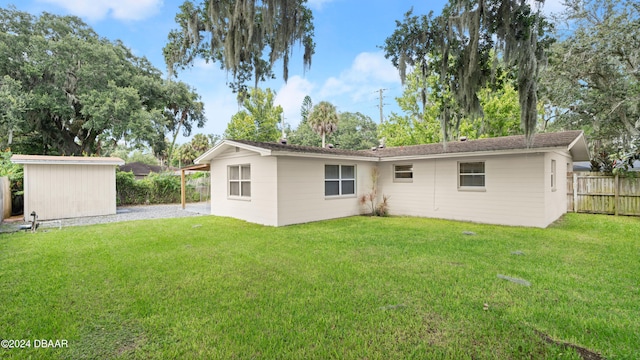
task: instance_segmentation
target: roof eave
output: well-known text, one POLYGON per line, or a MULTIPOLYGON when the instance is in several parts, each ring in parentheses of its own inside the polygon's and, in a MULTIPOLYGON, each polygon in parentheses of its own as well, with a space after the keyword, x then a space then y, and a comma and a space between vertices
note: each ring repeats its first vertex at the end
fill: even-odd
POLYGON ((272 154, 274 156, 283 156, 298 157, 311 158, 334 159, 364 161, 377 162, 379 159, 379 157, 370 156, 362 155, 363 156, 348 154, 343 154, 335 153, 337 154, 325 153, 300 152, 290 151, 273 151, 272 154))
POLYGON ((263 156, 271 156, 271 150, 230 140, 223 140, 212 148, 194 160, 194 164, 204 164, 211 161, 228 147, 237 147, 246 150, 255 152, 263 156))
POLYGON ((12 163, 26 165, 92 165, 115 166, 123 165, 125 164, 124 160, 117 158, 107 160, 103 159, 97 159, 94 161, 90 160, 86 160, 87 158, 82 159, 86 159, 78 162, 71 157, 64 159, 57 160, 47 159, 36 159, 24 158, 14 155, 10 160, 12 163))
POLYGON ((528 154, 541 153, 565 148, 561 147, 546 147, 544 148, 514 149, 497 150, 477 151, 446 153, 427 154, 419 155, 404 155, 380 157, 380 162, 404 161, 411 160, 433 159, 463 157, 482 157, 500 155, 528 154))
POLYGON ((589 161, 591 158, 590 153, 586 139, 582 131, 579 136, 568 146, 568 149, 571 154, 574 161, 589 161))

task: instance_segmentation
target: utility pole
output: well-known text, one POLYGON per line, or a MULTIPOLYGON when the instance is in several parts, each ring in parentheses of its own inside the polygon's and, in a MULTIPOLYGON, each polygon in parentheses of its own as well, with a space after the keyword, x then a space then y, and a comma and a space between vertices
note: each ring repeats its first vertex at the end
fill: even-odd
POLYGON ((286 140, 285 125, 285 119, 284 114, 281 114, 281 125, 282 139, 285 140, 286 140))
POLYGON ((379 91, 379 107, 378 105, 380 112, 380 124, 384 123, 383 122, 383 101, 384 95, 383 97, 383 92, 389 89, 382 89, 382 88, 377 91, 378 93, 379 91))

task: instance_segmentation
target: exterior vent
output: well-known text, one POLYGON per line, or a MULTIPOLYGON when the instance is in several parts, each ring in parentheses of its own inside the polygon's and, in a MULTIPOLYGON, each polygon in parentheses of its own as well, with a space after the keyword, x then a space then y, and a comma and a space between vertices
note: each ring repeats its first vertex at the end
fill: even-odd
POLYGON ((467 137, 465 136, 461 136, 459 139, 459 141, 463 142, 466 141, 467 141, 467 137))
POLYGON ((326 148, 331 149, 335 148, 334 147, 334 145, 332 144, 326 144, 326 148))
POLYGON ((287 144, 287 139, 285 138, 281 138, 279 141, 280 144, 285 145, 287 144))

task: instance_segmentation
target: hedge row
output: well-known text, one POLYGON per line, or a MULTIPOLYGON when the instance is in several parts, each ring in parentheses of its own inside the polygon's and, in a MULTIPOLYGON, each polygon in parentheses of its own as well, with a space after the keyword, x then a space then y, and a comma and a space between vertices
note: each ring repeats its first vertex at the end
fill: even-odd
MULTIPOLYGON (((181 178, 170 173, 162 173, 160 174, 152 173, 144 179, 136 180, 133 172, 126 172, 116 171, 117 206, 126 205, 160 204, 169 203, 180 203, 181 191, 181 178)), ((186 194, 187 202, 200 201, 200 195, 193 186, 186 185, 186 194)))

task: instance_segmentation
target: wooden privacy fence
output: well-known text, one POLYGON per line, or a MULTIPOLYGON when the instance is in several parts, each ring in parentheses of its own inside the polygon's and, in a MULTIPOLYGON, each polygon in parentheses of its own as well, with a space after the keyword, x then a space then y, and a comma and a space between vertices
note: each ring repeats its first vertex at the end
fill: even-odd
POLYGON ((640 216, 640 178, 634 178, 605 175, 601 173, 576 172, 574 173, 569 173, 567 179, 567 187, 568 211, 575 212, 622 215, 631 215, 640 216))

